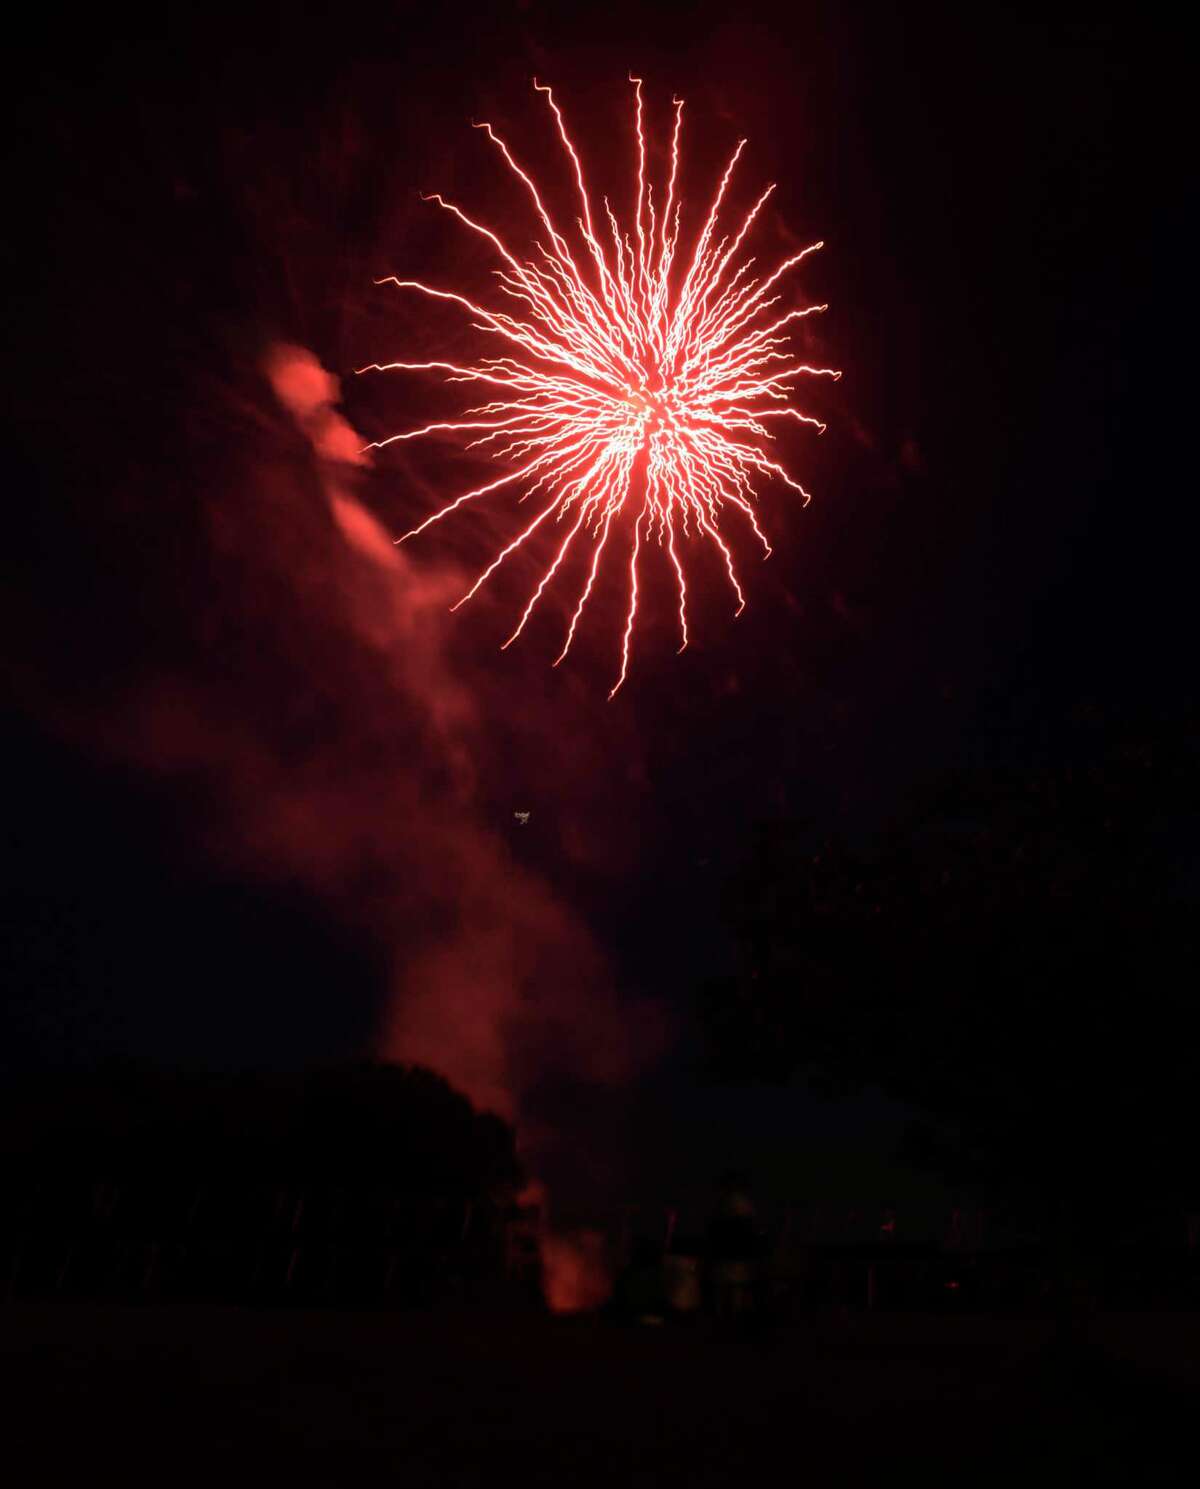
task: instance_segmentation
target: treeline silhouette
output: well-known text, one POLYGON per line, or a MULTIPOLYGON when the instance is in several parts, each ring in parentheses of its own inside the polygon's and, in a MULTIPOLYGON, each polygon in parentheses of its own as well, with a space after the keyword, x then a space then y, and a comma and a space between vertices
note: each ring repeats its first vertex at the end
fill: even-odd
POLYGON ((227 1300, 415 1304, 456 1290, 468 1293, 506 1275, 509 1227, 521 1178, 511 1127, 494 1115, 480 1113, 441 1077, 424 1068, 363 1062, 287 1074, 211 1074, 128 1066, 28 1079, 4 1093, 0 1108, 0 1284, 9 1296, 169 1296, 227 1300))
POLYGON ((1199 719, 1183 712, 1167 720, 1082 720, 1055 756, 1016 767, 975 766, 935 780, 887 832, 864 844, 839 840, 802 822, 765 824, 728 885, 728 917, 741 951, 737 972, 706 984, 699 999, 713 1070, 727 1080, 806 1080, 834 1096, 871 1083, 917 1111, 901 1154, 957 1189, 971 1189, 1036 1229, 1070 1272, 1098 1247, 1182 1238, 1188 1216, 1200 1216, 1192 1004, 1200 945, 1194 835, 1200 820, 1199 719))

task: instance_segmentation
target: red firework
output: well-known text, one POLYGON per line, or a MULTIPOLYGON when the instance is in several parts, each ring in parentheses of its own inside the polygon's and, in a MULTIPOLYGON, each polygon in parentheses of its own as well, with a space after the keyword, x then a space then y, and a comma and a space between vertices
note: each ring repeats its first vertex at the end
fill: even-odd
POLYGON ((471 598, 509 555, 552 519, 567 532, 502 650, 516 639, 578 538, 592 545, 590 565, 554 666, 567 655, 618 517, 630 515, 628 600, 615 693, 627 677, 643 546, 652 541, 665 548, 676 577, 682 650, 687 644, 687 584, 677 542, 697 537, 719 547, 740 614, 746 603, 721 523, 727 508, 735 508, 770 555, 754 510, 756 476, 778 479, 808 500, 808 492, 763 449, 770 418, 789 418, 823 431, 823 424, 788 404, 798 378, 841 374, 794 360, 785 327, 827 307, 815 304, 773 315, 781 296, 771 290, 822 243, 818 242, 755 277, 752 258, 736 262, 743 242, 775 186, 767 186, 736 229, 717 236, 721 208, 746 140, 738 141, 686 263, 678 252, 683 203, 677 189, 683 101, 675 99, 669 170, 660 208, 647 178, 641 80, 635 84, 636 204, 630 232, 603 199, 604 218, 599 227, 578 156, 550 88, 533 82, 545 96, 573 170, 580 204, 574 249, 552 219, 534 182, 488 123, 479 124, 525 188, 544 232, 530 258, 520 261, 498 235, 437 194, 429 198, 490 242, 506 266, 495 274, 509 307, 489 310, 459 293, 393 277, 378 281, 458 304, 473 316, 475 329, 497 336, 520 354, 485 357, 469 367, 443 362, 373 364, 368 370, 446 371, 448 382, 476 382, 504 390, 503 396, 466 410, 462 418, 396 434, 367 448, 438 434, 473 432, 468 448, 484 448, 506 468, 495 480, 460 494, 396 541, 404 542, 468 503, 508 486, 525 485, 523 496, 544 498, 537 515, 488 565, 453 609, 471 598))

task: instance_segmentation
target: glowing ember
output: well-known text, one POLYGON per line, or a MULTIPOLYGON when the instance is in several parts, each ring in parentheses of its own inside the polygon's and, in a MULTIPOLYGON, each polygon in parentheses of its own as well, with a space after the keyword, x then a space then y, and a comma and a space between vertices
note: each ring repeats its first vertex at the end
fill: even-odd
POLYGON ((722 524, 730 506, 749 524, 767 556, 772 551, 754 516, 755 477, 775 477, 809 500, 802 486, 764 451, 769 419, 788 418, 823 429, 819 421, 788 405, 795 381, 805 376, 841 376, 836 370, 806 366, 787 350, 786 326, 826 307, 817 304, 776 314, 779 281, 822 243, 816 243, 755 277, 752 258, 736 262, 746 236, 774 188, 765 189, 735 230, 718 233, 718 219, 745 140, 737 143, 685 265, 678 251, 683 203, 676 191, 683 102, 675 100, 669 171, 659 207, 647 176, 641 81, 632 77, 636 92, 636 203, 631 230, 621 227, 606 197, 599 226, 578 157, 550 88, 541 85, 573 169, 581 210, 576 247, 558 230, 533 181, 488 123, 483 128, 527 191, 544 232, 533 257, 520 262, 498 235, 437 194, 430 198, 492 244, 507 266, 495 273, 510 306, 489 310, 460 294, 393 277, 380 281, 464 306, 477 330, 497 336, 521 354, 487 357, 468 367, 445 362, 373 364, 368 370, 443 370, 449 382, 477 382, 505 390, 503 397, 467 409, 459 422, 435 423, 378 441, 369 449, 437 433, 475 431, 467 448, 484 448, 507 468, 496 479, 456 497, 396 541, 404 542, 468 503, 510 485, 542 500, 536 516, 505 546, 453 608, 471 598, 509 555, 552 519, 566 533, 504 648, 515 640, 578 539, 593 551, 555 666, 567 655, 611 536, 628 543, 628 600, 615 693, 627 676, 643 551, 652 543, 666 550, 677 583, 681 650, 687 643, 687 586, 680 550, 683 540, 709 540, 719 548, 740 614, 745 600, 722 524))

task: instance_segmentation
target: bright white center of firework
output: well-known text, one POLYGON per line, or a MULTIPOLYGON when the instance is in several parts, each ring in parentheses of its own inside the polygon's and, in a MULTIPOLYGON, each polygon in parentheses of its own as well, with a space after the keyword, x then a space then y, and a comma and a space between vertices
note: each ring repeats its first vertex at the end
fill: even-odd
POLYGON ((639 388, 630 390, 628 401, 632 416, 632 421, 643 436, 647 437, 656 432, 673 430, 678 427, 678 412, 675 401, 668 387, 660 385, 659 389, 639 388))
POLYGON ((556 665, 566 657, 607 548, 626 567, 627 601, 615 693, 627 675, 642 566, 659 549, 677 588, 681 650, 688 641, 685 551, 693 543, 711 544, 722 560, 738 615, 745 603, 731 545, 744 525, 767 556, 771 547, 755 513, 761 483, 769 480, 807 501, 808 494, 777 457, 776 434, 783 420, 822 429, 821 421, 791 405, 795 382, 806 377, 840 377, 835 369, 809 366, 791 345, 791 328, 824 305, 784 306, 784 280, 820 243, 792 252, 770 270, 743 246, 774 189, 769 184, 749 207, 734 214, 726 197, 745 141, 737 143, 704 214, 686 212, 679 169, 683 104, 677 98, 663 178, 649 179, 641 81, 635 77, 633 209, 623 223, 609 198, 594 196, 551 89, 540 84, 575 181, 577 204, 570 218, 555 220, 532 177, 488 123, 479 124, 522 187, 532 210, 532 243, 520 248, 440 195, 429 198, 490 244, 498 258, 494 297, 487 305, 457 291, 391 276, 391 283, 465 310, 484 339, 479 358, 466 365, 442 360, 385 364, 400 371, 439 370, 477 394, 459 418, 404 431, 375 444, 462 433, 469 450, 490 455, 500 467, 495 477, 456 495, 396 539, 405 542, 473 502, 514 494, 523 522, 452 609, 459 609, 527 540, 541 545, 553 534, 544 572, 504 647, 514 643, 552 583, 573 585, 577 596, 556 665))

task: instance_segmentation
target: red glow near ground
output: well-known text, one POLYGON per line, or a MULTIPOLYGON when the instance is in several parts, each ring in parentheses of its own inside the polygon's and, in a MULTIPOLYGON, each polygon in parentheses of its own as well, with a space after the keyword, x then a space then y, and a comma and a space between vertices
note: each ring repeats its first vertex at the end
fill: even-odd
POLYGON ((464 366, 443 362, 373 364, 368 370, 443 371, 449 382, 480 383, 503 394, 464 410, 461 419, 394 434, 369 448, 436 434, 464 432, 505 467, 494 480, 459 494, 396 541, 404 542, 471 502, 512 486, 535 501, 536 513, 481 573, 454 609, 475 595, 508 556, 540 530, 563 529, 553 557, 504 647, 515 641, 577 543, 592 547, 556 666, 568 653, 604 556, 627 544, 628 588, 615 693, 627 676, 638 605, 639 572, 648 545, 666 551, 677 587, 681 651, 687 644, 688 593, 682 550, 689 540, 709 541, 720 550, 738 615, 746 603, 724 525, 731 508, 769 556, 771 548, 755 517, 756 479, 778 480, 809 500, 801 484, 767 454, 771 419, 790 419, 822 430, 821 422, 790 405, 795 382, 807 376, 840 377, 839 371, 805 365, 788 349, 787 326, 827 307, 819 304, 781 311, 781 282, 822 243, 815 243, 762 273, 742 254, 745 241, 774 187, 769 185, 736 225, 721 222, 726 195, 746 141, 738 142, 688 254, 679 252, 683 203, 678 184, 683 103, 675 99, 669 169, 657 195, 647 173, 641 80, 632 78, 635 89, 636 204, 631 223, 622 227, 606 197, 599 212, 586 186, 582 166, 550 88, 540 85, 575 176, 580 214, 565 232, 554 222, 533 180, 488 123, 480 124, 524 188, 540 225, 531 258, 520 260, 498 234, 437 194, 430 199, 491 242, 506 267, 495 271, 503 303, 490 310, 453 291, 393 277, 379 281, 460 305, 477 331, 501 342, 504 353, 464 366))

